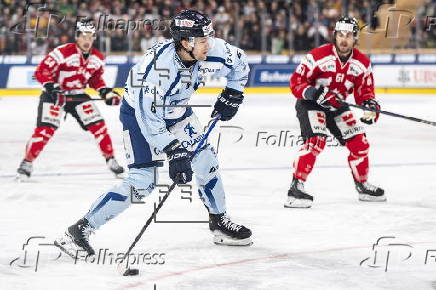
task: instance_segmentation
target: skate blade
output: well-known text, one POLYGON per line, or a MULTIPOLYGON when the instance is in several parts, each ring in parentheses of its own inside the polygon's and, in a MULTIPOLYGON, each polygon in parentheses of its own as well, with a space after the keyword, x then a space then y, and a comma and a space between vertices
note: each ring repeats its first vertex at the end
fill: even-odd
POLYGON ((88 256, 85 256, 79 255, 79 252, 83 252, 84 250, 78 247, 74 242, 71 236, 69 236, 66 232, 62 237, 54 241, 54 245, 60 249, 62 251, 73 259, 76 260, 83 260, 88 256))
POLYGON ((288 195, 288 200, 284 203, 284 207, 287 208, 310 208, 312 205, 313 201, 309 199, 296 199, 295 197, 289 196, 288 195))
POLYGON ((385 195, 379 196, 373 196, 366 194, 359 194, 359 201, 372 202, 386 202, 387 200, 386 196, 385 195))
POLYGON ((126 172, 121 173, 117 173, 119 174, 112 172, 113 173, 115 178, 118 179, 125 179, 127 177, 125 173, 126 172))
POLYGON ((76 260, 76 257, 75 252, 73 252, 71 248, 66 247, 66 245, 61 243, 59 240, 55 240, 54 243, 54 245, 60 249, 63 252, 69 256, 73 259, 76 260))
POLYGON ((227 236, 221 235, 214 235, 213 242, 217 245, 236 246, 251 246, 253 243, 250 237, 243 239, 235 239, 227 236))
POLYGON ((17 174, 14 180, 15 182, 20 183, 25 183, 29 181, 30 177, 26 176, 28 175, 22 174, 17 174))

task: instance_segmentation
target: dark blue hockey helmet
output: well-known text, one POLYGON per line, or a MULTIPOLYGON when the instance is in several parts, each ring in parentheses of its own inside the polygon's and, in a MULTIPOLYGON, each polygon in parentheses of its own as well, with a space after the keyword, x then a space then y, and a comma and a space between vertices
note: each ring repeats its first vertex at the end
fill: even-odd
POLYGON ((174 41, 178 42, 184 39, 188 39, 191 43, 191 38, 213 36, 214 34, 214 30, 212 26, 212 22, 208 16, 194 10, 184 10, 181 12, 172 19, 170 26, 170 32, 174 41))

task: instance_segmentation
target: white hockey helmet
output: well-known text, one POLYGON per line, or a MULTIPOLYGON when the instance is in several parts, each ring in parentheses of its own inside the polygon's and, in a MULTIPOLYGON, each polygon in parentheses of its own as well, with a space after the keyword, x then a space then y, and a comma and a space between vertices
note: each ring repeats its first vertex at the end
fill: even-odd
POLYGON ((357 20, 353 17, 342 16, 335 24, 334 32, 336 35, 336 33, 341 31, 348 32, 352 32, 355 39, 357 40, 359 37, 359 28, 357 20))
POLYGON ((81 21, 76 23, 76 37, 80 35, 80 33, 90 33, 94 35, 95 35, 96 31, 95 24, 90 20, 81 20, 81 21))

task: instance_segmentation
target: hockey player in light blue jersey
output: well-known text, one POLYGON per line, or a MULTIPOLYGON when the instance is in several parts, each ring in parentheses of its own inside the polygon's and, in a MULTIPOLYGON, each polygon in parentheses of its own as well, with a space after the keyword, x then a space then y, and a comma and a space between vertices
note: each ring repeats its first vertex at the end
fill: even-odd
POLYGON ((219 172, 217 157, 212 146, 208 143, 191 159, 192 153, 203 136, 202 127, 191 107, 187 106, 191 96, 208 75, 225 77, 227 81, 226 87, 218 97, 211 116, 218 116, 223 122, 233 118, 243 100, 243 90, 248 78, 249 69, 244 52, 221 39, 214 38, 211 20, 206 16, 194 10, 186 10, 175 16, 171 23, 170 30, 173 39, 154 45, 131 70, 127 80, 120 113, 120 119, 123 125, 124 142, 129 170, 128 177, 119 185, 112 188, 97 199, 91 207, 88 213, 75 224, 69 227, 64 236, 54 242, 65 251, 73 251, 78 248, 92 255, 94 251, 89 242, 89 234, 123 211, 131 205, 131 192, 137 197, 151 194, 157 181, 157 167, 165 154, 169 162, 169 174, 171 179, 178 184, 184 184, 191 181, 194 172, 200 197, 209 211, 209 228, 213 234, 215 243, 229 245, 251 245, 251 231, 242 225, 232 222, 226 213, 225 194, 222 179, 219 172))

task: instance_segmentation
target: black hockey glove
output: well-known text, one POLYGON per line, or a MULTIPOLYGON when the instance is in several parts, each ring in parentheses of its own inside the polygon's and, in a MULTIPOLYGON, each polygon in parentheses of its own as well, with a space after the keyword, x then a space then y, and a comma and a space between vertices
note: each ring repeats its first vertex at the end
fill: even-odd
POLYGON ((223 121, 227 121, 233 118, 236 114, 238 110, 240 104, 242 104, 244 97, 241 92, 226 87, 218 97, 216 102, 214 106, 214 109, 211 115, 212 119, 219 114, 221 115, 220 120, 223 121))
POLYGON ((59 84, 51 82, 48 82, 43 85, 43 90, 46 95, 50 98, 51 102, 52 102, 57 106, 63 107, 65 105, 66 101, 66 97, 63 90, 61 90, 59 84))
MULTIPOLYGON (((370 125, 374 123, 378 120, 379 116, 380 113, 372 111, 366 110, 365 109, 364 114, 360 119, 362 122, 370 125)), ((378 102, 374 99, 369 99, 364 101, 363 100, 363 105, 366 107, 373 109, 380 110, 381 108, 378 102)))
POLYGON ((167 155, 168 160, 169 164, 169 175, 172 180, 177 184, 185 184, 191 181, 193 173, 191 166, 191 153, 180 145, 179 141, 175 140, 165 147, 164 151, 167 155))
POLYGON ((332 92, 330 92, 328 88, 321 85, 317 90, 316 88, 311 86, 306 89, 303 96, 305 100, 310 100, 315 102, 319 105, 327 109, 331 110, 335 110, 340 107, 341 107, 341 104, 336 94, 332 92))
POLYGON ((102 88, 98 90, 100 95, 105 101, 106 105, 115 106, 120 104, 121 98, 119 94, 111 88, 102 88))

